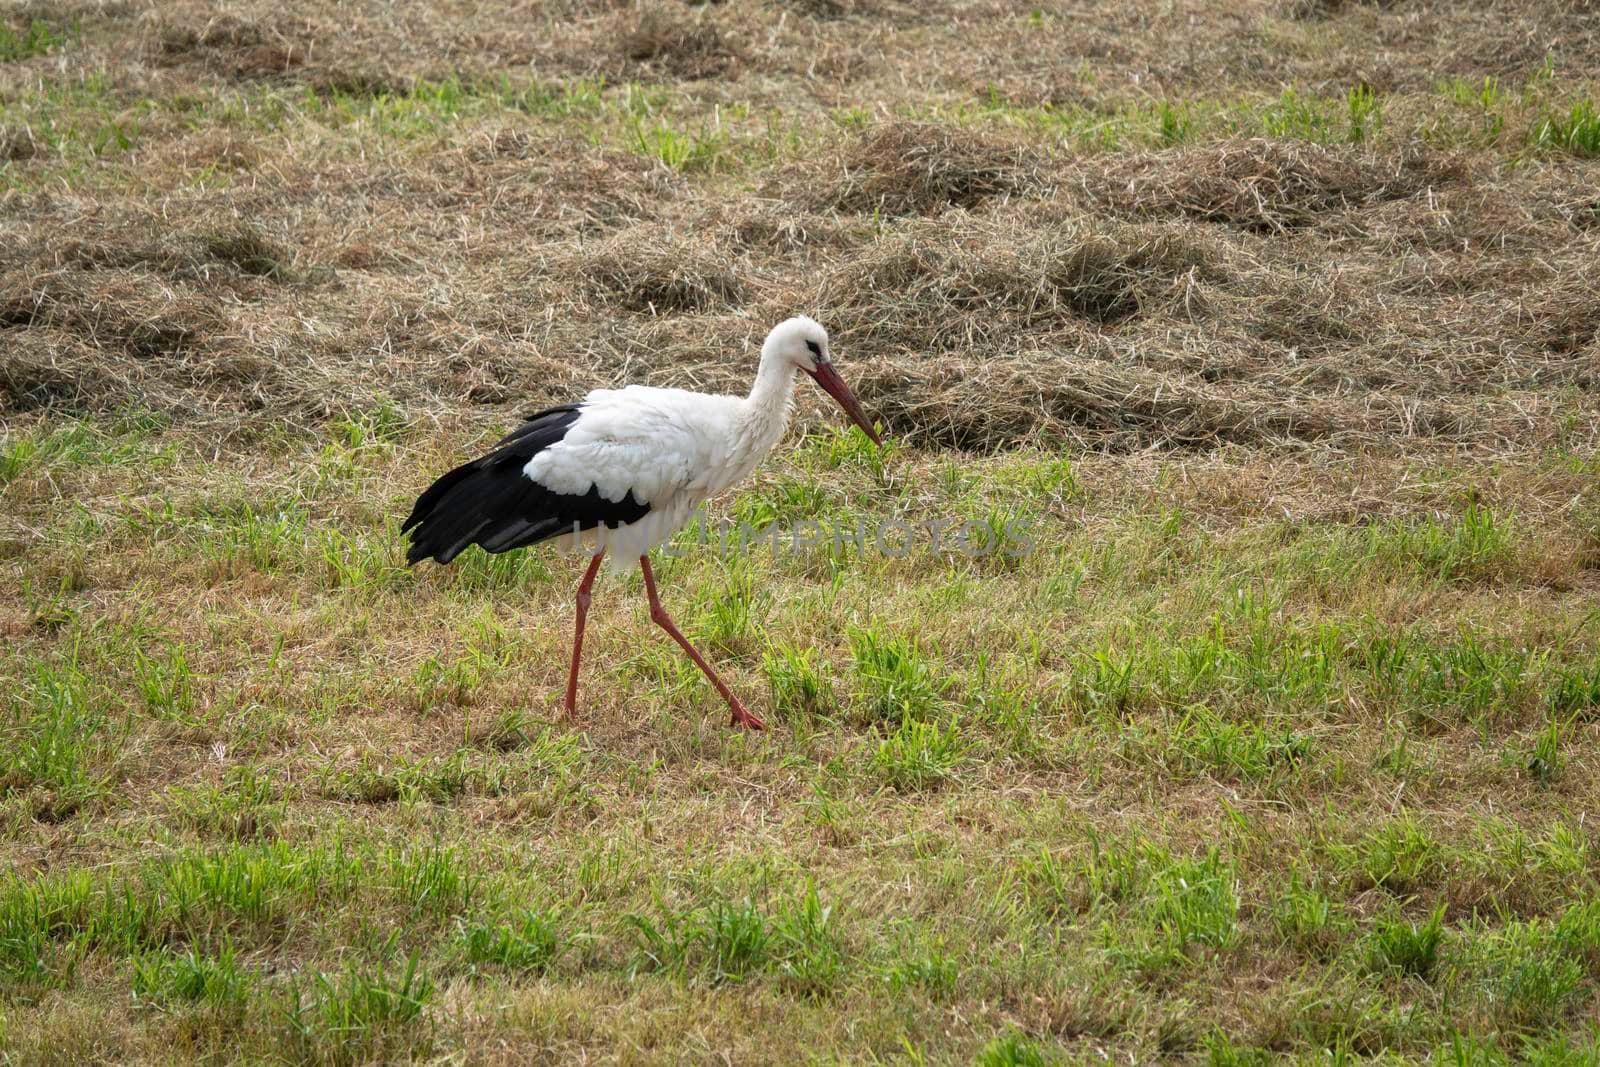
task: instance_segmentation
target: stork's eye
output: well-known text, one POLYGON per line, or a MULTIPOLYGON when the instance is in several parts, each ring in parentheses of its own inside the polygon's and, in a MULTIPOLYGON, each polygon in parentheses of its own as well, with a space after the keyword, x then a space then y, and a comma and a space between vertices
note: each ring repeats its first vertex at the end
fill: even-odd
POLYGON ((821 354, 820 346, 814 340, 808 340, 805 342, 808 350, 814 356, 820 358, 821 354))

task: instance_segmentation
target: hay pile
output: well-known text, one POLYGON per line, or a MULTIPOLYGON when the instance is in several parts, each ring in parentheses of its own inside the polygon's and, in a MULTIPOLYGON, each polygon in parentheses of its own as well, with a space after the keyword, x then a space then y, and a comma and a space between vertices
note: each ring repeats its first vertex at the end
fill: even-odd
POLYGON ((1278 91, 1288 85, 1340 88, 1355 84, 1429 92, 1443 77, 1496 75, 1509 87, 1539 73, 1548 56, 1565 75, 1582 82, 1600 77, 1600 31, 1591 0, 1543 0, 1483 4, 1396 2, 1389 0, 1270 0, 1244 5, 1174 5, 1166 0, 1139 0, 1077 8, 1042 5, 1037 18, 1005 5, 895 0, 734 0, 716 3, 485 0, 471 5, 352 0, 334 6, 317 0, 166 0, 162 4, 90 0, 28 0, 12 5, 11 21, 25 27, 34 16, 83 39, 90 69, 124 69, 133 58, 149 95, 191 90, 196 84, 271 82, 355 94, 401 91, 420 79, 589 76, 695 85, 737 76, 756 106, 824 97, 832 107, 865 100, 923 105, 992 91, 1015 101, 1070 103, 1131 83, 1175 96, 1211 96, 1244 90, 1278 91))
POLYGON ((620 37, 619 49, 626 72, 639 76, 695 80, 735 75, 741 58, 741 49, 719 23, 703 14, 687 15, 678 5, 670 7, 645 7, 620 37))
MULTIPOLYGON (((1315 442, 1322 446, 1427 441, 1492 448, 1556 433, 1564 390, 1594 390, 1600 303, 1578 281, 1598 239, 1580 203, 1588 188, 1536 167, 1521 172, 1522 192, 1478 193, 1474 174, 1439 160, 1243 141, 1136 157, 1079 160, 1057 188, 1011 156, 985 155, 960 133, 941 143, 918 128, 919 163, 872 171, 873 202, 917 208, 895 221, 858 214, 867 174, 813 163, 814 205, 722 198, 603 149, 504 129, 475 133, 414 167, 329 170, 251 194, 269 217, 243 225, 240 194, 208 193, 176 228, 147 214, 85 215, 70 203, 42 205, 0 260, 0 328, 9 356, 0 372, 0 403, 14 410, 156 408, 180 420, 242 430, 279 421, 303 424, 384 398, 419 410, 503 404, 513 413, 624 380, 742 392, 761 336, 773 321, 800 310, 822 317, 869 406, 907 444, 987 450, 1046 439, 1109 449, 1315 442), (951 198, 978 172, 996 193, 961 208, 951 198), (477 231, 446 220, 477 218, 477 231)), ((843 140, 838 158, 880 158, 867 151, 908 126, 843 140)))
MULTIPOLYGON (((15 411, 43 407, 100 409, 129 405, 182 411, 188 394, 248 388, 260 364, 251 352, 227 344, 228 320, 218 297, 145 273, 116 269, 104 271, 64 271, 42 276, 11 270, 0 276, 0 328, 5 334, 7 357, 0 366, 0 394, 15 411)), ((237 394, 233 402, 245 410, 258 405, 237 394)))
POLYGON ((807 303, 830 310, 835 333, 855 344, 876 349, 974 351, 1058 330, 1108 326, 1167 307, 1177 314, 1200 275, 1214 272, 1203 247, 1166 228, 1089 222, 1046 225, 1019 212, 1000 219, 956 213, 906 226, 829 271, 807 303))
POLYGON ((304 65, 313 50, 313 42, 295 28, 264 19, 258 20, 222 14, 204 20, 157 18, 145 43, 148 61, 159 67, 173 67, 199 64, 229 80, 246 80, 275 78, 288 75, 304 65))
POLYGON ((736 309, 743 301, 747 287, 725 258, 713 255, 712 250, 672 235, 666 240, 650 240, 648 227, 643 232, 625 231, 572 257, 570 267, 557 268, 578 280, 578 291, 573 294, 581 303, 652 315, 692 313, 736 309))
POLYGON ((972 209, 987 200, 1016 194, 1044 192, 1049 186, 1048 168, 1038 153, 1001 139, 958 128, 927 123, 893 122, 850 141, 831 163, 835 171, 820 176, 810 167, 789 176, 790 199, 802 208, 888 215, 933 215, 951 207, 972 209))
POLYGON ((1086 196, 1097 205, 1126 217, 1184 217, 1207 222, 1222 222, 1259 232, 1276 232, 1314 225, 1332 213, 1406 199, 1460 177, 1460 165, 1447 158, 1420 152, 1378 154, 1353 148, 1249 139, 1235 142, 1142 154, 1087 169, 1078 181, 1086 196))

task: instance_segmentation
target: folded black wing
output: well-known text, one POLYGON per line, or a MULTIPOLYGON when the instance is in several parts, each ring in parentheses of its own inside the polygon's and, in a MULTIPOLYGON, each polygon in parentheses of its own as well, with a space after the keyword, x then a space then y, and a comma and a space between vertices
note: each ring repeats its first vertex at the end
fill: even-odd
POLYGON ((583 495, 556 493, 527 477, 523 470, 530 459, 564 438, 583 412, 580 405, 565 405, 537 413, 501 441, 492 452, 447 472, 420 495, 401 530, 411 536, 407 556, 410 565, 428 558, 445 565, 472 543, 493 554, 528 545, 577 530, 584 531, 603 525, 613 528, 639 520, 651 510, 635 499, 631 491, 615 502, 604 499, 594 486, 583 495))

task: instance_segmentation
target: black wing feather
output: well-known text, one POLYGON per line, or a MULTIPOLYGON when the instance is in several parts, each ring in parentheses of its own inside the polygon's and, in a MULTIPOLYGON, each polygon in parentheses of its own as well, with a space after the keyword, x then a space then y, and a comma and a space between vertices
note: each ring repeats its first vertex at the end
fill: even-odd
POLYGON ((522 471, 530 459, 563 438, 581 413, 580 405, 566 405, 539 412, 498 443, 494 452, 447 472, 419 496, 401 531, 411 534, 407 558, 410 565, 429 558, 444 565, 474 542, 493 554, 528 545, 577 529, 585 532, 603 524, 612 528, 637 521, 649 512, 649 506, 636 500, 631 491, 617 502, 605 500, 595 486, 583 495, 555 493, 528 478, 522 471))

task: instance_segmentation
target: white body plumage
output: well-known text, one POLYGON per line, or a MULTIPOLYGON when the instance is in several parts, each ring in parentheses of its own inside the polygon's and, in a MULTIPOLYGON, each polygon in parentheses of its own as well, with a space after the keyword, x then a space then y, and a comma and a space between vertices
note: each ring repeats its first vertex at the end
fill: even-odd
POLYGON ((684 390, 635 386, 591 391, 580 404, 580 414, 563 439, 531 458, 524 467, 524 476, 554 492, 578 496, 594 488, 606 501, 619 502, 630 494, 650 511, 636 521, 561 536, 563 546, 591 552, 605 548, 612 567, 620 569, 671 538, 709 497, 744 480, 784 433, 792 406, 794 370, 776 365, 768 382, 760 379, 750 397, 702 394, 684 390))
POLYGON ((796 317, 777 325, 765 340, 753 388, 745 398, 639 386, 591 391, 581 402, 535 414, 491 453, 445 474, 420 497, 403 529, 411 532, 410 561, 431 558, 446 564, 470 544, 495 553, 551 539, 591 552, 604 551, 613 565, 622 568, 668 540, 709 497, 745 479, 783 435, 791 413, 796 372, 807 373, 840 402, 852 419, 876 440, 876 433, 830 362, 827 332, 811 318, 796 317))

